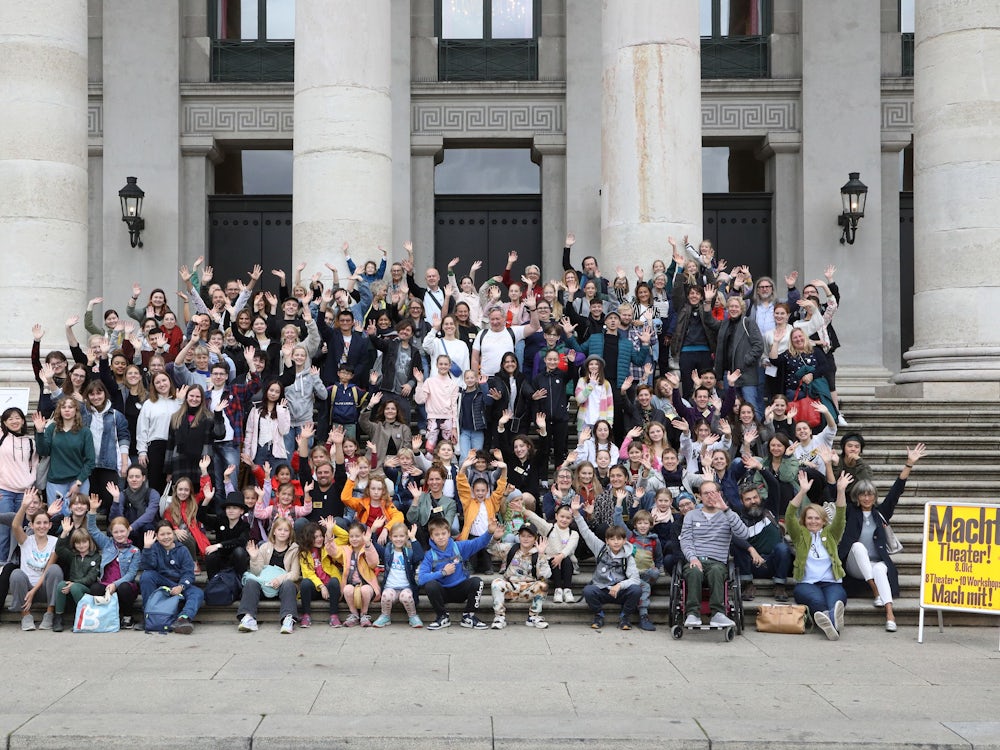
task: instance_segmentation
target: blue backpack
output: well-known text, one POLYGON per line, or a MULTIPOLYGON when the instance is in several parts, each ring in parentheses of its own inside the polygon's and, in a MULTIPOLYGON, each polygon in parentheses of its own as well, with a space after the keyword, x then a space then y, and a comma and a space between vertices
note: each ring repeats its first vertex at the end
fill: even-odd
POLYGON ((165 634, 171 632, 180 608, 181 596, 170 596, 170 590, 164 586, 155 590, 148 599, 143 602, 144 620, 144 627, 145 631, 165 634))
POLYGON ((241 597, 242 587, 239 577, 233 568, 225 568, 210 579, 204 589, 205 603, 212 606, 228 606, 241 597))

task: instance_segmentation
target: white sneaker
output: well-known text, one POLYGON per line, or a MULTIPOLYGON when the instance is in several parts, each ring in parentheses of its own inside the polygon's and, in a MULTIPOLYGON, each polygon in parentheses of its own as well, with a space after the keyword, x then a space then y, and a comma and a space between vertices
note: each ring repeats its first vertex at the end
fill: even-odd
POLYGON ((873 607, 880 608, 885 606, 883 599, 877 595, 873 602, 873 607))
POLYGON ((45 612, 42 619, 40 624, 38 626, 38 630, 52 630, 53 624, 53 613, 49 612, 45 612))
POLYGON ((848 423, 843 414, 844 413, 838 413, 838 426, 843 427, 848 426, 848 423))
POLYGON ((292 634, 294 627, 294 617, 291 615, 287 615, 283 618, 280 630, 280 634, 292 634))
POLYGON ((501 630, 506 627, 506 620, 504 615, 495 615, 494 619, 491 625, 491 629, 501 630))
POLYGON ((23 632, 32 631, 36 630, 36 626, 33 617, 29 614, 22 617, 21 624, 21 628, 23 632))
POLYGON ((718 612, 711 616, 710 625, 716 627, 734 627, 736 623, 723 613, 718 612))
POLYGON ((843 601, 837 601, 834 608, 834 616, 833 621, 838 633, 842 631, 844 626, 844 621, 845 605, 843 601))
POLYGON ((563 590, 563 601, 566 603, 575 603, 577 600, 573 594, 571 589, 567 588, 563 590))
POLYGON ((684 622, 684 627, 701 627, 703 623, 700 616, 692 613, 687 616, 684 622))
POLYGON ((241 619, 238 628, 239 632, 257 632, 259 628, 256 619, 249 614, 245 614, 241 619))
POLYGON ((548 623, 544 619, 540 613, 536 615, 529 615, 526 621, 526 626, 540 629, 544 629, 548 627, 548 623))
POLYGON ((814 615, 814 621, 819 628, 824 632, 828 640, 835 641, 839 640, 840 635, 826 612, 816 612, 814 615))
POLYGON ((553 603, 563 603, 564 600, 563 595, 563 589, 559 588, 555 588, 553 595, 553 603))
POLYGON ((885 624, 885 630, 888 632, 897 632, 897 623, 893 620, 888 620, 885 624))

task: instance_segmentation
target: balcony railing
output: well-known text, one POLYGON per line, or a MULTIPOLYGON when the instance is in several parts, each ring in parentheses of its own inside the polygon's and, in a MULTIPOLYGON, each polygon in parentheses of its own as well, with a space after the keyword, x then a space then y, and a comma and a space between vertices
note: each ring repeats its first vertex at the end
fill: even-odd
POLYGON ((901 33, 901 40, 902 62, 902 76, 912 77, 914 74, 914 33, 901 33))
POLYGON ((219 82, 289 82, 294 80, 294 41, 212 40, 212 80, 219 82))
POLYGON ((769 78, 769 45, 767 35, 746 37, 729 37, 725 38, 701 37, 701 62, 703 79, 725 78, 769 78))
POLYGON ((537 80, 538 72, 537 39, 463 40, 443 40, 439 40, 439 81, 480 81, 537 80))

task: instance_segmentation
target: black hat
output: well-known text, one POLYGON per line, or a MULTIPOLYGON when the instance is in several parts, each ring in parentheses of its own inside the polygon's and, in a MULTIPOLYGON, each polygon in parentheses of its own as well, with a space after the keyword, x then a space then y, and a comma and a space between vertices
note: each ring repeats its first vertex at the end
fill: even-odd
POLYGON ((241 509, 245 509, 245 504, 244 499, 241 493, 235 491, 227 494, 222 503, 222 508, 231 507, 238 507, 241 509))
POLYGON ((518 534, 526 532, 531 533, 534 537, 538 538, 540 535, 538 531, 533 524, 529 523, 525 523, 518 529, 518 534))
POLYGON ((865 445, 865 441, 862 435, 857 432, 850 432, 842 436, 840 443, 841 449, 843 451, 847 442, 852 441, 858 442, 863 452, 865 445))

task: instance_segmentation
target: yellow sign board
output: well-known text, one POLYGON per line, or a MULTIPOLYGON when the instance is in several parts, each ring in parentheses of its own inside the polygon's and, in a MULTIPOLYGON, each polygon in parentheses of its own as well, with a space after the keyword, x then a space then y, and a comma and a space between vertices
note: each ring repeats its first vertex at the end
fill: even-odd
POLYGON ((1000 614, 1000 505, 963 503, 935 502, 926 503, 923 533, 920 603, 921 608, 943 609, 986 614, 1000 614))

